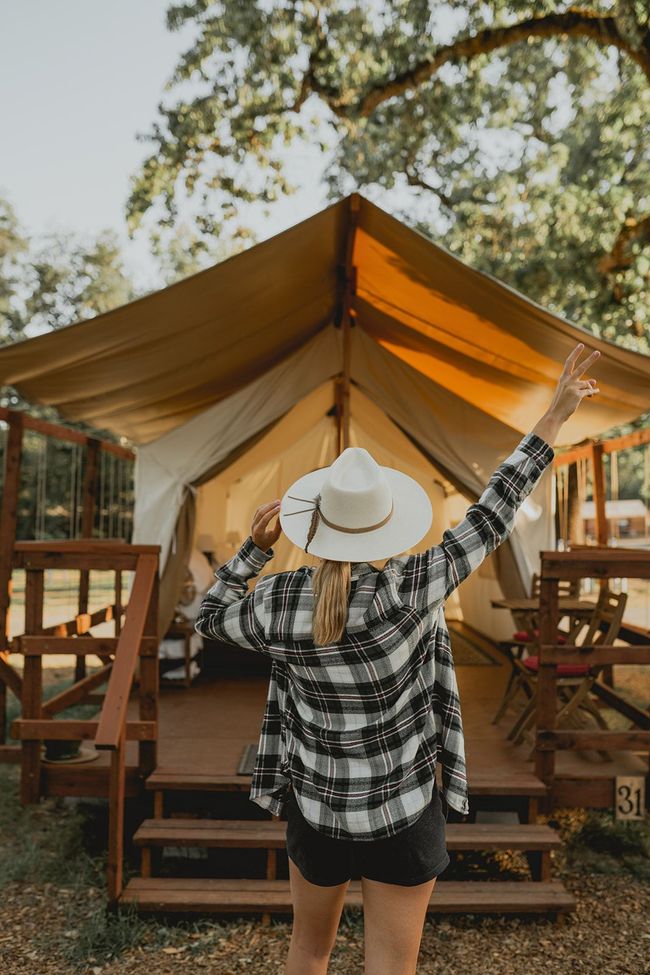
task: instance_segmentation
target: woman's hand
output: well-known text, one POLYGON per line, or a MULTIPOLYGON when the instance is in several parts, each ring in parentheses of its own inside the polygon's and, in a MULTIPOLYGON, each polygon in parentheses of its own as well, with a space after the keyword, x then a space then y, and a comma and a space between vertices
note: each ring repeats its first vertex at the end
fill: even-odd
POLYGON ((574 413, 584 397, 590 397, 600 392, 595 379, 583 379, 584 374, 596 361, 600 356, 600 351, 594 351, 579 364, 578 360, 584 348, 584 343, 579 343, 567 357, 551 403, 546 413, 532 431, 552 446, 563 423, 574 413))
POLYGON ((580 363, 578 365, 578 359, 585 345, 581 343, 569 354, 566 360, 549 411, 555 413, 563 424, 575 411, 584 397, 593 395, 599 392, 596 379, 582 379, 582 377, 589 368, 600 357, 600 351, 595 351, 580 363))
POLYGON ((272 519, 278 515, 280 510, 280 500, 276 500, 262 505, 256 510, 253 520, 251 531, 251 537, 254 543, 261 549, 267 551, 278 539, 281 533, 281 527, 279 518, 273 527, 270 526, 272 519))

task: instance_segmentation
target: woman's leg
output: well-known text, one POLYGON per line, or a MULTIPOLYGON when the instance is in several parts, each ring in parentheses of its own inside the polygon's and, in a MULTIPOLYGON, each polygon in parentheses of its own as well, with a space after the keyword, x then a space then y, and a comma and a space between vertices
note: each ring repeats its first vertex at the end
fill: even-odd
POLYGON ((361 876, 363 898, 365 957, 364 975, 415 975, 417 962, 427 908, 437 878, 415 886, 405 886, 374 881, 361 876))
POLYGON ((330 955, 335 942, 349 880, 342 884, 328 887, 314 885, 306 880, 293 860, 289 857, 289 871, 293 908, 293 927, 285 975, 326 975, 330 955))

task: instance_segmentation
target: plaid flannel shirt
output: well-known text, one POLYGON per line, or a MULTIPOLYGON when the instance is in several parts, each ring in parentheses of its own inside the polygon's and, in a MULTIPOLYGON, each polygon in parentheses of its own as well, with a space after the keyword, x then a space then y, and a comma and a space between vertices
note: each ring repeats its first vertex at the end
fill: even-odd
POLYGON ((334 838, 379 839, 395 834, 415 821, 432 798, 437 762, 442 763, 442 793, 449 806, 466 815, 469 809, 463 730, 458 689, 443 604, 456 587, 512 532, 516 511, 552 460, 554 451, 543 439, 530 432, 493 474, 479 500, 468 508, 464 520, 444 532, 440 543, 419 554, 391 557, 381 571, 367 563, 353 563, 348 621, 342 641, 315 648, 311 628, 314 603, 311 566, 262 576, 250 592, 247 585, 273 556, 273 548, 265 553, 248 537, 236 555, 214 573, 218 582, 205 594, 195 626, 199 634, 252 649, 271 657, 271 674, 249 798, 273 814, 281 815, 290 783, 305 818, 313 827, 334 838))

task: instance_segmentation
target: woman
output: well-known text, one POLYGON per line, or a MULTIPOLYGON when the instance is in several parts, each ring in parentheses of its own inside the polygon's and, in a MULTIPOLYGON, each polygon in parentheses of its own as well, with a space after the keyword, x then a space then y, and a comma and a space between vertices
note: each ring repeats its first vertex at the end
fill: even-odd
POLYGON ((217 583, 205 596, 195 628, 204 635, 252 648, 272 658, 272 673, 250 798, 276 815, 287 813, 287 845, 294 918, 286 975, 320 975, 326 973, 351 875, 361 875, 364 911, 365 971, 371 975, 411 975, 415 972, 424 920, 436 879, 449 863, 445 839, 446 807, 469 813, 462 724, 456 682, 443 608, 448 595, 511 533, 517 509, 551 462, 557 432, 586 396, 599 392, 595 380, 581 378, 600 355, 595 351, 580 363, 582 343, 568 356, 549 409, 495 472, 478 502, 470 506, 462 523, 444 532, 442 543, 414 556, 398 555, 418 543, 431 526, 429 497, 411 477, 381 466, 362 448, 347 448, 330 467, 310 472, 292 485, 282 499, 263 504, 255 514, 250 535, 236 556, 216 572, 217 583), (318 566, 267 575, 249 593, 247 584, 269 560, 282 530, 300 548, 321 558, 318 566), (437 760, 442 764, 442 793, 434 779, 437 760), (389 559, 380 572, 368 562, 389 559))

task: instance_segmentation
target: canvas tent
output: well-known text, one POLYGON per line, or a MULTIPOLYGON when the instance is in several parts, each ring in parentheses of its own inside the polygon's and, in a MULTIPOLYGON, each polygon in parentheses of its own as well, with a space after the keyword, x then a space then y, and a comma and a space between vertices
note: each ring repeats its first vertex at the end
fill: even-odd
MULTIPOLYGON (((356 194, 243 253, 172 286, 90 320, 0 349, 0 382, 14 385, 27 399, 56 406, 64 416, 129 436, 137 445, 135 540, 162 544, 161 623, 170 619, 193 538, 201 531, 219 538, 246 536, 256 505, 280 494, 299 473, 332 462, 338 449, 335 384, 342 378, 350 392, 350 442, 368 447, 380 463, 410 471, 430 492, 437 518, 419 548, 436 541, 445 525, 461 516, 468 500, 478 496, 491 472, 533 425, 548 404, 564 358, 578 340, 604 353, 597 370, 601 396, 585 404, 563 429, 563 443, 575 443, 636 417, 650 408, 650 359, 592 338, 489 276, 476 271, 356 194)), ((552 544, 549 477, 545 477, 521 511, 512 544, 499 550, 497 559, 463 587, 461 602, 468 619, 487 633, 499 624, 486 617, 487 596, 502 590, 520 592, 536 563, 537 551, 552 544)), ((297 565, 306 558, 281 538, 270 572, 297 565)))

